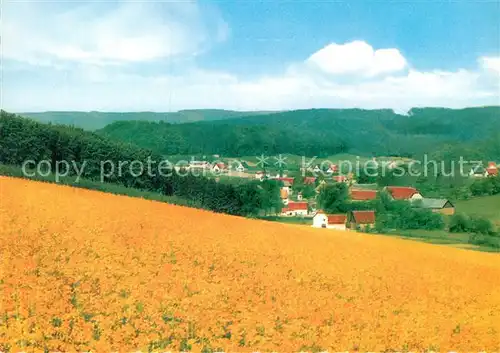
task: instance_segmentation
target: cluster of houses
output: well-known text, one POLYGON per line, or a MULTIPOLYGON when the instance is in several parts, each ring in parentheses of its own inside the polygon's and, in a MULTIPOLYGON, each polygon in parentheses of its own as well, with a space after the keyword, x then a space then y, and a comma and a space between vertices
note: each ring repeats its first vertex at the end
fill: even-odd
MULTIPOLYGON (((275 177, 275 179, 282 181, 283 185, 281 189, 281 198, 284 206, 281 211, 281 216, 290 217, 307 217, 312 218, 312 223, 313 227, 343 230, 350 229, 360 229, 374 226, 376 218, 375 211, 371 210, 361 211, 353 211, 346 214, 328 214, 321 210, 315 210, 315 201, 309 200, 304 200, 300 191, 295 195, 293 201, 291 198, 294 178, 288 177, 275 177)), ((455 212, 455 208, 451 201, 446 199, 426 198, 415 187, 399 186, 388 186, 379 191, 376 184, 350 184, 349 191, 349 196, 352 202, 359 202, 375 200, 380 192, 384 192, 393 200, 404 200, 410 202, 416 207, 429 210, 446 215, 453 215, 455 212)), ((316 185, 316 177, 304 177, 304 184, 312 184, 316 185)), ((315 191, 319 192, 322 185, 326 182, 321 181, 315 191)), ((349 182, 349 177, 347 177, 337 182, 349 182)))
MULTIPOLYGON (((328 228, 340 230, 353 229, 362 229, 368 227, 372 227, 375 225, 376 217, 375 211, 371 210, 365 211, 352 211, 347 214, 327 214, 322 211, 318 211, 312 214, 313 222, 313 227, 322 228, 328 228)), ((426 198, 415 188, 411 187, 389 186, 383 189, 389 196, 393 200, 403 200, 411 202, 414 206, 424 209, 428 209, 434 212, 452 216, 455 212, 455 207, 449 200, 445 199, 426 198)), ((350 188, 350 197, 353 202, 376 200, 379 190, 368 189, 350 188)))
POLYGON ((223 162, 219 161, 211 163, 207 161, 196 161, 194 160, 189 162, 189 163, 185 168, 189 170, 197 170, 210 171, 217 174, 222 173, 226 173, 230 171, 242 172, 246 171, 248 167, 242 162, 237 161, 227 164, 223 162))

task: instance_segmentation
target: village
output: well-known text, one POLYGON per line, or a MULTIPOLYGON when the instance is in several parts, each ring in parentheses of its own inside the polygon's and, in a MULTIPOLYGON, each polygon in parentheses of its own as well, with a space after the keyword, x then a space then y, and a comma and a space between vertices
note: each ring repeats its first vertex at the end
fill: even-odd
MULTIPOLYGON (((261 181, 268 180, 276 180, 281 182, 280 196, 283 207, 279 213, 279 217, 309 220, 312 227, 346 231, 351 230, 361 230, 374 227, 377 219, 376 210, 353 210, 346 213, 340 213, 330 214, 317 207, 317 197, 325 185, 343 183, 348 187, 348 197, 350 202, 366 202, 376 200, 380 193, 386 194, 392 201, 408 201, 414 208, 426 209, 443 215, 450 216, 455 214, 455 207, 451 200, 443 198, 433 198, 424 196, 417 188, 409 186, 386 186, 380 189, 377 184, 362 184, 357 182, 355 175, 351 172, 343 174, 338 164, 330 164, 326 169, 322 166, 316 165, 301 169, 302 175, 287 175, 286 171, 276 171, 256 170, 244 162, 234 161, 227 163, 220 161, 213 163, 205 161, 192 161, 183 168, 193 171, 200 170, 211 172, 219 181, 221 176, 228 175, 261 181), (314 188, 314 195, 309 195, 305 197, 302 191, 296 191, 294 187, 297 183, 314 188), (312 175, 317 175, 321 176, 303 176, 303 174, 312 175)), ((469 178, 484 178, 498 176, 500 167, 496 162, 489 162, 486 168, 471 168, 468 174, 469 178)), ((391 160, 384 164, 390 170, 402 165, 401 161, 391 160)))

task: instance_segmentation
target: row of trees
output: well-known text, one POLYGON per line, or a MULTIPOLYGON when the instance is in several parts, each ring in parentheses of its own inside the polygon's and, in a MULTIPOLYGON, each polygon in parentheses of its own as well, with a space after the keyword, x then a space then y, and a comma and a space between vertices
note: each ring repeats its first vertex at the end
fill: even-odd
POLYGON ((255 215, 277 211, 282 206, 279 194, 280 183, 275 181, 267 181, 263 183, 253 182, 240 185, 234 185, 217 182, 212 179, 190 175, 181 175, 171 166, 168 171, 156 169, 162 163, 162 157, 154 152, 127 143, 112 141, 102 136, 77 128, 59 125, 42 124, 1 111, 0 116, 0 163, 17 166, 21 166, 30 160, 30 166, 41 165, 42 161, 51 168, 52 173, 77 174, 84 179, 114 183, 133 188, 161 193, 168 196, 176 196, 189 200, 203 208, 235 215, 255 215), (155 166, 150 172, 143 168, 149 165, 155 166), (142 171, 131 166, 143 166, 142 171))
POLYGON ((476 180, 470 187, 470 190, 473 196, 486 196, 500 194, 500 175, 495 177, 490 177, 476 180))

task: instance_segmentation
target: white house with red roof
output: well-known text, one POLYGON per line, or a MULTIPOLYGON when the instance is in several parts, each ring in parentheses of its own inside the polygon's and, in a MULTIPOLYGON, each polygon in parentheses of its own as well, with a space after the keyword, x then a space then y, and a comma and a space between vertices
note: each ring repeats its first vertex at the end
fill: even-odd
POLYGON ((489 162, 488 166, 486 169, 486 176, 493 177, 497 176, 499 175, 499 171, 497 166, 495 162, 489 162))
POLYGON ((323 228, 341 230, 345 231, 346 227, 347 215, 345 214, 327 214, 321 210, 315 213, 313 217, 313 222, 312 227, 319 228, 323 228))
POLYGON ((423 199, 423 197, 417 189, 412 187, 389 186, 385 187, 385 189, 394 200, 416 200, 423 199))
POLYGON ((339 172, 338 171, 338 166, 335 164, 331 164, 327 170, 327 174, 331 174, 339 172))
POLYGON ((212 172, 216 173, 220 173, 227 172, 228 170, 228 168, 226 164, 222 162, 216 162, 212 167, 212 172))
POLYGON ((308 214, 308 202, 304 201, 289 201, 287 205, 286 204, 284 208, 282 208, 281 215, 284 216, 307 216, 308 214))

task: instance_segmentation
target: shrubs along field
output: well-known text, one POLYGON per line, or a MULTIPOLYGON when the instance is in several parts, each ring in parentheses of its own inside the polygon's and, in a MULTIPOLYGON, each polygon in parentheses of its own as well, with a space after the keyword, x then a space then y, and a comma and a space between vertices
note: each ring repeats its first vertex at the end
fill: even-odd
POLYGON ((224 351, 250 352, 257 351, 385 351, 389 350, 448 351, 500 351, 500 257, 495 254, 481 253, 362 233, 315 229, 310 227, 253 220, 156 202, 51 184, 0 176, 0 252, 2 259, 0 270, 0 350, 5 351, 143 351, 162 350, 203 352, 224 351))

